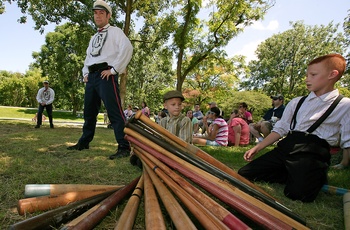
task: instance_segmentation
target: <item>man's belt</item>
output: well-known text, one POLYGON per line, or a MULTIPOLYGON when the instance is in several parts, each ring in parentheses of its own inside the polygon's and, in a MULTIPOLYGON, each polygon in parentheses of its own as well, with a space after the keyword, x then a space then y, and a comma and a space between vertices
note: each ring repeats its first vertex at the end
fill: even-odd
POLYGON ((89 66, 88 69, 90 73, 95 72, 101 72, 101 71, 109 69, 111 67, 109 67, 107 62, 102 62, 104 63, 100 63, 89 66))

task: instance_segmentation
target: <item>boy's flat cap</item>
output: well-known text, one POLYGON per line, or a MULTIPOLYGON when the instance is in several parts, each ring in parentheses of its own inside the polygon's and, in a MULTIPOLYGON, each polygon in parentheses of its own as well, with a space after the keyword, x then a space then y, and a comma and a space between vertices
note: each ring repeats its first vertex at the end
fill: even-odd
POLYGON ((180 91, 174 90, 171 91, 168 91, 168 92, 164 94, 163 98, 163 102, 164 102, 169 99, 174 98, 180 98, 183 102, 185 99, 180 91))

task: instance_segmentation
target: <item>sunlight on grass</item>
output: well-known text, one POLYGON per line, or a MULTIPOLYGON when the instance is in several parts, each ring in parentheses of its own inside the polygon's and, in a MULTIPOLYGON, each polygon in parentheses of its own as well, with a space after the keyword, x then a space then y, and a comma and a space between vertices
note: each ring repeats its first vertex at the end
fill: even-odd
MULTIPOLYGON (((94 139, 90 144, 90 149, 81 151, 68 151, 67 147, 77 142, 81 135, 81 126, 77 128, 72 126, 56 126, 54 130, 46 128, 35 130, 31 121, 1 121, 0 132, 0 176, 1 180, 0 187, 0 196, 2 203, 0 207, 0 229, 7 229, 9 225, 37 214, 31 214, 23 217, 18 215, 14 209, 18 200, 23 198, 25 184, 100 184, 121 185, 126 184, 142 174, 142 170, 137 167, 131 166, 128 157, 111 161, 107 158, 115 152, 117 147, 113 131, 104 127, 97 127, 94 139)), ((314 203, 304 203, 286 198, 283 193, 284 185, 263 183, 259 182, 257 185, 265 190, 292 211, 306 219, 308 226, 313 229, 344 229, 342 203, 342 197, 321 192, 314 203)), ((205 151, 228 166, 237 170, 246 164, 242 156, 251 146, 241 148, 231 147, 200 147, 205 151)), ((341 187, 349 187, 350 175, 350 168, 342 171, 329 170, 329 184, 341 187)), ((113 229, 114 224, 119 218, 127 201, 122 201, 95 229, 113 229)), ((144 205, 142 201, 134 229, 144 229, 144 205)), ((261 229, 253 223, 249 222, 253 229, 261 229)), ((265 150, 261 154, 271 149, 270 147, 265 150)), ((172 225, 167 229, 175 229, 172 225)), ((165 210, 164 215, 168 215, 165 210)))

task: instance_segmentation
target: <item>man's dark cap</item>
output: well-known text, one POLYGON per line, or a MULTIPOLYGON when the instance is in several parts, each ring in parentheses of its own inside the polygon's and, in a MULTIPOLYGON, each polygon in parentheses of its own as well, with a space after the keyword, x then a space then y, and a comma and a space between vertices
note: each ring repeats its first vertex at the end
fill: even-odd
POLYGON ((280 99, 278 100, 284 100, 284 97, 281 95, 278 95, 274 96, 269 97, 274 100, 280 99))
POLYGON ((181 92, 176 90, 171 90, 173 91, 168 91, 168 92, 164 94, 163 98, 163 102, 164 102, 169 99, 174 98, 180 98, 182 102, 183 101, 185 100, 185 99, 181 92))

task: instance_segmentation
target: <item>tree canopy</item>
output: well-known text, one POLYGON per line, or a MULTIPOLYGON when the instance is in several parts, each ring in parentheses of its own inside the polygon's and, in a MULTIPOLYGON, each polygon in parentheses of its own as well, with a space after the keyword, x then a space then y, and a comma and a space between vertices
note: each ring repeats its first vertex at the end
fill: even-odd
POLYGON ((306 74, 307 65, 310 61, 319 56, 330 53, 338 53, 343 54, 345 42, 343 34, 337 32, 338 25, 334 25, 330 22, 328 25, 314 26, 306 26, 300 21, 291 24, 292 28, 282 33, 277 34, 269 38, 259 45, 256 51, 258 60, 254 60, 249 63, 250 72, 245 77, 241 87, 247 90, 260 90, 270 95, 281 94, 290 99, 296 96, 308 94, 304 81, 306 74))

